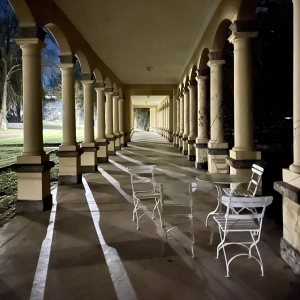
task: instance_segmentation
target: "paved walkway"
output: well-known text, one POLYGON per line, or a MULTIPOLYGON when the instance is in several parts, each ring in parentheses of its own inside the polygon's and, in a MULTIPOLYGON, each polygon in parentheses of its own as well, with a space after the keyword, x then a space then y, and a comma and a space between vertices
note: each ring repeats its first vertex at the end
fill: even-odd
POLYGON ((231 278, 225 278, 225 267, 223 255, 215 259, 217 245, 219 238, 215 234, 215 244, 209 247, 210 229, 204 226, 206 214, 216 206, 216 191, 210 184, 199 184, 195 206, 195 259, 190 256, 190 241, 188 233, 184 228, 177 231, 174 239, 170 240, 165 252, 165 256, 161 258, 161 236, 162 230, 157 219, 152 220, 149 214, 141 219, 139 232, 135 228, 135 223, 131 221, 132 207, 130 176, 125 170, 127 166, 141 164, 157 164, 156 180, 160 182, 188 182, 194 179, 200 172, 168 142, 157 134, 151 133, 134 133, 132 142, 111 158, 109 163, 99 164, 98 172, 84 175, 83 184, 72 186, 60 186, 54 192, 55 204, 51 212, 19 215, 0 229, 0 299, 65 299, 113 299, 126 300, 213 299, 300 299, 300 279, 279 257, 279 243, 282 229, 266 217, 264 221, 262 239, 259 245, 264 262, 265 277, 261 277, 258 263, 242 256, 231 264, 231 278))

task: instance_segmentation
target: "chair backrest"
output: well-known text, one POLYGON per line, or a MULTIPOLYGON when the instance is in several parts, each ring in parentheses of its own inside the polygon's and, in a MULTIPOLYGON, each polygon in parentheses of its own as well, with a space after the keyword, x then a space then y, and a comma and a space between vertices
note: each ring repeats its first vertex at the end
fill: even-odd
POLYGON ((127 167, 127 169, 131 176, 131 183, 133 192, 137 190, 142 190, 147 189, 147 185, 151 184, 151 189, 155 189, 155 178, 154 174, 156 167, 156 165, 143 165, 139 166, 131 166, 127 167))
POLYGON ((251 178, 248 185, 247 190, 247 191, 251 193, 252 196, 255 196, 257 192, 257 188, 258 189, 261 182, 263 171, 264 173, 264 168, 255 164, 253 164, 252 167, 252 173, 251 178))
POLYGON ((240 197, 222 196, 222 202, 227 208, 225 215, 226 220, 232 219, 235 220, 243 220, 258 219, 261 224, 261 222, 265 212, 266 207, 271 204, 273 200, 272 196, 248 197, 240 197), (239 208, 239 214, 234 213, 232 212, 239 208), (242 209, 244 211, 241 213, 242 209))
POLYGON ((170 205, 174 204, 175 205, 187 205, 191 206, 192 209, 193 205, 193 194, 197 189, 197 182, 185 183, 181 182, 183 183, 169 183, 159 184, 159 188, 161 196, 161 204, 163 205, 165 204, 170 205))

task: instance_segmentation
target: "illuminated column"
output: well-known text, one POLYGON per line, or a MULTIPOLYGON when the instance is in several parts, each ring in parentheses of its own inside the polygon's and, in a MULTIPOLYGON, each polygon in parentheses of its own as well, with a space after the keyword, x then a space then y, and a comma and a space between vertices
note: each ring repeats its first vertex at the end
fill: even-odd
POLYGON ((183 143, 182 155, 187 155, 188 153, 188 143, 189 127, 189 92, 188 88, 184 88, 183 91, 184 102, 183 113, 184 111, 183 120, 184 125, 183 139, 182 137, 183 143))
POLYGON ((173 98, 171 95, 169 98, 168 119, 168 140, 169 142, 173 142, 173 133, 174 129, 173 122, 174 112, 173 107, 174 105, 173 98))
POLYGON ((97 169, 97 151, 98 147, 96 145, 94 138, 94 116, 93 95, 94 82, 90 79, 92 74, 82 74, 83 79, 81 82, 83 86, 84 98, 84 140, 81 146, 83 153, 81 157, 81 172, 86 173, 95 172, 97 169))
POLYGON ((166 137, 169 141, 170 139, 169 135, 170 131, 170 128, 169 123, 170 119, 169 115, 170 111, 170 100, 169 100, 166 107, 166 137))
POLYGON ((198 92, 198 135, 196 139, 196 160, 195 165, 196 169, 202 169, 207 168, 207 155, 208 133, 208 122, 207 99, 207 80, 208 78, 207 73, 208 69, 201 69, 196 71, 197 75, 196 79, 198 83, 197 94, 198 92))
POLYGON ((180 123, 179 140, 179 151, 182 152, 183 148, 183 140, 184 124, 184 114, 183 110, 184 106, 183 94, 182 91, 179 95, 180 103, 180 123))
POLYGON ((119 99, 118 101, 119 113, 119 124, 120 140, 120 147, 124 147, 124 135, 123 118, 123 104, 124 100, 123 99, 119 99))
POLYGON ((228 162, 230 166, 230 173, 235 174, 250 176, 251 172, 251 167, 254 162, 261 159, 261 151, 255 151, 254 140, 253 102, 252 93, 252 84, 253 80, 252 75, 252 43, 257 35, 257 32, 248 32, 240 31, 241 26, 244 25, 242 21, 235 21, 230 27, 232 34, 228 39, 234 46, 234 146, 230 153, 230 158, 228 162))
POLYGON ((106 108, 107 112, 106 117, 106 138, 109 143, 108 146, 108 156, 112 156, 115 155, 115 137, 113 133, 113 88, 107 88, 105 89, 106 101, 106 108))
POLYGON ((49 161, 49 157, 43 149, 42 103, 41 70, 41 50, 44 46, 43 40, 45 32, 38 28, 33 27, 29 28, 22 28, 21 35, 27 38, 19 38, 15 40, 22 50, 23 95, 23 133, 24 143, 22 155, 17 157, 17 162, 12 169, 17 173, 17 185, 18 191, 16 207, 16 213, 41 212, 44 210, 50 210, 52 206, 52 196, 50 192, 50 170, 54 164, 49 161))
POLYGON ((97 163, 107 162, 108 161, 107 146, 107 142, 105 134, 105 95, 104 93, 105 89, 104 85, 105 86, 104 82, 97 82, 96 85, 95 89, 97 93, 97 130, 96 143, 97 147, 99 147, 97 151, 97 163))
POLYGON ((119 97, 119 93, 115 92, 113 94, 113 133, 115 137, 115 150, 120 150, 120 140, 119 123, 119 107, 118 103, 119 97))
POLYGON ((177 99, 176 99, 177 97, 175 93, 175 91, 174 90, 173 99, 172 97, 173 104, 173 108, 172 112, 173 116, 173 126, 172 130, 173 138, 173 146, 176 147, 177 147, 176 137, 177 125, 177 99))
POLYGON ((74 82, 73 67, 74 65, 72 56, 60 56, 61 63, 59 67, 61 71, 62 83, 62 98, 63 130, 63 136, 62 143, 57 154, 59 158, 59 174, 58 183, 64 185, 77 184, 82 182, 81 162, 80 158, 82 151, 79 147, 76 141, 76 130, 75 107, 75 97, 74 82))
POLYGON ((180 99, 177 95, 176 100, 176 111, 177 115, 176 126, 176 143, 175 145, 178 149, 179 145, 179 140, 180 124, 180 99))
POLYGON ((289 169, 282 169, 282 175, 283 181, 274 182, 274 189, 283 195, 283 236, 280 243, 280 250, 282 259, 289 265, 296 274, 300 275, 300 241, 299 237, 300 231, 300 201, 299 197, 300 193, 300 126, 300 88, 299 84, 300 76, 300 0, 293 0, 293 78, 293 140, 293 164, 290 165, 289 169))
POLYGON ((208 65, 210 68, 210 87, 211 91, 210 96, 210 127, 211 135, 210 140, 208 143, 208 171, 211 173, 228 173, 228 170, 225 159, 228 157, 228 144, 224 140, 224 132, 223 121, 224 117, 223 112, 223 88, 222 84, 223 76, 223 65, 225 64, 225 60, 221 59, 222 55, 220 52, 215 52, 211 51, 209 55, 210 59, 208 65))
POLYGON ((167 128, 166 130, 167 124, 166 126, 167 122, 167 109, 166 102, 163 107, 163 135, 166 139, 167 135, 167 128))
POLYGON ((189 81, 189 126, 188 147, 188 157, 189 161, 195 161, 196 156, 195 153, 195 148, 194 146, 196 138, 196 124, 197 104, 197 84, 196 80, 191 80, 193 81, 189 81))

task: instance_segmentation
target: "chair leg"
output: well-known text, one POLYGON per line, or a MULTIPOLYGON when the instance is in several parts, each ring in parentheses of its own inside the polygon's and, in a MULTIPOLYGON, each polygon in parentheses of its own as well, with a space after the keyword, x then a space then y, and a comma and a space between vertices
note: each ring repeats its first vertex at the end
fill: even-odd
POLYGON ((167 234, 165 224, 165 219, 163 219, 164 226, 163 227, 164 230, 162 238, 162 253, 161 255, 163 258, 164 254, 165 244, 167 240, 167 234))
POLYGON ((192 239, 191 248, 192 258, 194 258, 194 249, 195 239, 194 235, 193 222, 193 216, 190 217, 191 225, 191 233, 192 239))
POLYGON ((258 248, 257 246, 258 240, 255 240, 254 235, 254 233, 252 232, 250 232, 251 238, 252 236, 253 244, 252 243, 250 247, 249 246, 249 251, 251 255, 251 250, 254 245, 255 248, 258 256, 258 260, 256 257, 252 256, 260 265, 261 269, 261 274, 262 278, 264 275, 264 271, 262 259, 258 248))

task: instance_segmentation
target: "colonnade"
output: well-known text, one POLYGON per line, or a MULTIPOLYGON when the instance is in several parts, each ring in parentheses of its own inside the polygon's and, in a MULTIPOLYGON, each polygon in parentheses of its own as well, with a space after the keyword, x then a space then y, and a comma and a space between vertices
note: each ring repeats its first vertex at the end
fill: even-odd
MULTIPOLYGON (((82 78, 84 109, 84 141, 79 145, 76 140, 75 94, 74 85, 74 57, 70 55, 60 56, 59 67, 61 71, 62 85, 62 142, 56 154, 59 158, 59 169, 58 184, 80 184, 82 180, 82 173, 96 171, 98 162, 107 162, 110 155, 115 155, 115 151, 120 149, 124 144, 123 117, 123 100, 118 93, 110 87, 105 87, 105 82, 94 82, 92 74, 82 74, 82 78), (97 96, 97 118, 96 139, 94 135, 94 116, 93 93, 95 89, 97 96)), ((16 209, 17 213, 40 211, 50 209, 52 205, 52 196, 50 192, 50 170, 55 164, 49 160, 49 156, 43 149, 42 99, 41 74, 41 50, 45 45, 43 41, 44 34, 42 30, 36 27, 23 29, 22 33, 26 38, 15 39, 22 49, 23 71, 23 103, 24 137, 24 150, 18 158, 14 168, 18 176, 18 200, 16 209)))
POLYGON ((258 163, 261 159, 261 153, 255 150, 253 132, 252 83, 252 41, 257 35, 257 31, 249 31, 249 25, 244 27, 241 21, 235 21, 230 28, 232 33, 228 40, 233 44, 234 50, 234 146, 230 151, 228 144, 225 140, 224 135, 223 73, 223 67, 226 62, 222 51, 214 50, 209 51, 206 65, 203 65, 190 76, 192 79, 186 81, 179 90, 177 97, 173 102, 175 111, 169 112, 163 107, 159 114, 159 121, 162 126, 162 135, 166 137, 165 121, 168 117, 163 112, 173 115, 176 120, 173 126, 174 146, 191 161, 195 161, 195 169, 207 168, 210 173, 228 173, 237 174, 249 175, 253 162, 258 163), (247 27, 247 31, 242 30, 247 27))

